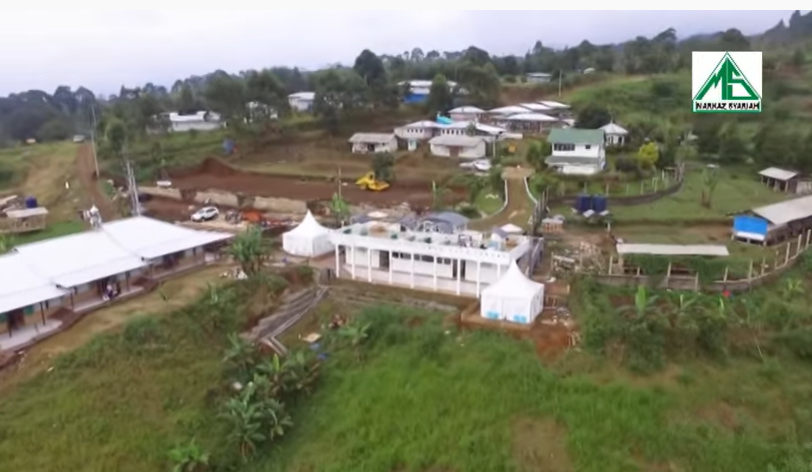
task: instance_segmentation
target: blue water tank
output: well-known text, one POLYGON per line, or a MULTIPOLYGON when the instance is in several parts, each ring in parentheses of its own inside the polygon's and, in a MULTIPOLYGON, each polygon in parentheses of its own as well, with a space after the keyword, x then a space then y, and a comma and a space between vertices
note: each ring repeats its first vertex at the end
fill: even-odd
POLYGON ((592 198, 592 209, 597 213, 601 213, 607 210, 608 204, 608 198, 604 195, 594 195, 592 198))
POLYGON ((31 208, 36 208, 38 207, 38 203, 36 198, 32 196, 30 196, 25 198, 25 207, 30 209, 31 208))
POLYGON ((575 209, 580 213, 584 213, 592 208, 591 196, 586 194, 581 194, 577 196, 576 201, 575 209))
POLYGON ((223 143, 223 149, 226 155, 230 155, 233 153, 234 149, 234 141, 230 139, 226 139, 223 143))

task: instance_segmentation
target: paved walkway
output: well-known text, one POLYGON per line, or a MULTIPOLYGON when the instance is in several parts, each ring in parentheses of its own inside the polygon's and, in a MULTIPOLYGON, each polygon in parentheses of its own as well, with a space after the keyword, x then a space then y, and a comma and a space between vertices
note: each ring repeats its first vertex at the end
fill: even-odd
POLYGON ((533 173, 533 169, 513 168, 506 168, 503 174, 503 177, 507 183, 507 194, 508 204, 502 211, 494 215, 471 222, 470 227, 473 229, 482 231, 489 230, 496 226, 502 226, 508 223, 514 224, 523 228, 527 228, 529 219, 532 212, 533 204, 527 193, 524 179, 533 173))

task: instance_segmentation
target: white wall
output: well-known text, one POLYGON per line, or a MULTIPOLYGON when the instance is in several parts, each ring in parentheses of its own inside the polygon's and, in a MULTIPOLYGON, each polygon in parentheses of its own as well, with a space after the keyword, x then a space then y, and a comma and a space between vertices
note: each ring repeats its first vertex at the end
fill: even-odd
POLYGON ((605 158, 605 150, 603 145, 593 145, 575 144, 573 151, 567 151, 556 149, 557 144, 553 144, 552 154, 556 156, 567 157, 579 156, 580 157, 586 157, 605 158))
POLYGON ((431 128, 420 128, 416 127, 412 128, 408 127, 399 127, 394 130, 395 135, 401 139, 410 140, 426 140, 432 138, 435 130, 431 128))
POLYGON ((185 121, 181 122, 171 122, 171 131, 176 132, 187 132, 192 130, 203 131, 210 131, 222 128, 223 124, 220 122, 204 121, 185 121))
POLYGON ((625 137, 625 136, 621 135, 611 134, 607 134, 606 137, 606 144, 609 145, 622 145, 624 141, 625 137))
POLYGON ((392 140, 387 143, 375 143, 373 152, 368 150, 370 143, 353 143, 352 150, 353 153, 367 153, 371 152, 376 153, 392 153, 396 152, 398 148, 397 144, 397 140, 394 136, 392 140))
MULTIPOLYGON (((486 156, 486 142, 481 141, 475 146, 461 148, 457 156, 455 156, 461 158, 474 159, 482 158, 486 156)), ((451 157, 451 146, 435 145, 431 145, 431 153, 436 156, 443 157, 451 157)))
POLYGON ((289 97, 289 104, 292 110, 299 112, 306 112, 311 110, 313 105, 313 100, 302 99, 295 97, 289 97))

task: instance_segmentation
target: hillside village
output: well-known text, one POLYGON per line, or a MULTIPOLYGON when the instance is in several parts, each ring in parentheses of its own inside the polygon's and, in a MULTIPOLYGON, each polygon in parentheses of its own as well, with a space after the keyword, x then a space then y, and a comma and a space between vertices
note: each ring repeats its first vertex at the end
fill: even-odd
POLYGON ((267 471, 660 470, 794 472, 808 469, 809 344, 812 223, 812 133, 805 125, 812 109, 811 13, 796 15, 753 38, 734 29, 678 40, 674 29, 619 45, 583 44, 560 51, 537 44, 524 56, 497 56, 473 46, 459 53, 415 50, 393 56, 362 50, 353 66, 310 72, 282 68, 192 77, 165 88, 151 83, 102 98, 87 89, 27 92, 0 99, 0 194, 0 471, 103 470, 267 471), (690 60, 693 51, 763 52, 762 114, 692 114, 690 60))

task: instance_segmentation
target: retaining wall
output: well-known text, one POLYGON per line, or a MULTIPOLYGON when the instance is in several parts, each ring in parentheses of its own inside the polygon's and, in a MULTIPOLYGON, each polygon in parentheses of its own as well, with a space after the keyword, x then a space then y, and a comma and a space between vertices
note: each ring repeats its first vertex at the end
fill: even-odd
POLYGON ((283 198, 259 197, 254 197, 252 201, 246 202, 247 205, 258 210, 282 213, 305 213, 308 209, 306 201, 294 200, 283 198))
POLYGON ((193 199, 197 203, 204 203, 208 200, 213 204, 237 208, 240 207, 240 198, 236 195, 232 193, 212 190, 197 192, 193 199))
POLYGON ((140 193, 158 197, 182 201, 183 197, 182 193, 180 189, 171 188, 149 187, 142 186, 138 186, 138 192, 140 193))

